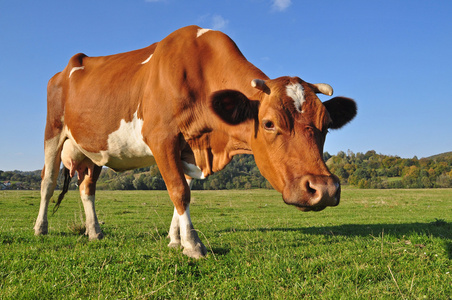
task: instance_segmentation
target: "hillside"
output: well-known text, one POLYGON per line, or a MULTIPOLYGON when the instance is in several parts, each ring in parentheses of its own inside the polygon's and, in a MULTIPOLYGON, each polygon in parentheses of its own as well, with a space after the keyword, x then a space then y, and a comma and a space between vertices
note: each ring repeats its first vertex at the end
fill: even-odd
MULTIPOLYGON (((361 188, 452 188, 452 152, 443 153, 426 158, 419 159, 416 157, 409 159, 379 154, 372 150, 365 153, 354 153, 350 150, 346 153, 342 151, 335 155, 324 153, 324 159, 332 172, 340 178, 342 184, 354 186, 361 188)), ((225 169, 210 176, 205 180, 194 180, 193 189, 198 190, 236 189, 272 188, 266 179, 262 177, 255 163, 252 155, 237 155, 225 169)), ((153 166, 120 173, 116 173, 107 167, 103 169, 98 182, 98 189, 117 190, 162 190, 166 188, 157 166, 153 166)), ((40 170, 31 172, 11 171, 0 171, 0 181, 2 189, 40 189, 40 170)), ((69 188, 76 189, 76 178, 73 179, 69 188)), ((58 187, 63 179, 60 177, 58 187)))
POLYGON ((429 159, 452 159, 452 151, 448 152, 447 152, 435 155, 428 157, 426 158, 429 159))

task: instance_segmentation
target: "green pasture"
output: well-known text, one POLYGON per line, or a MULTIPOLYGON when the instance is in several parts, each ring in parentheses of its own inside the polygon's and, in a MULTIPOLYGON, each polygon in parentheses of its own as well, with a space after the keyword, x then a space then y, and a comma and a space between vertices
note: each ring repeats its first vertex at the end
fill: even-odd
POLYGON ((0 299, 303 299, 452 299, 452 189, 396 190, 370 190, 344 189, 340 206, 317 212, 304 213, 283 203, 280 194, 271 190, 193 191, 191 210, 192 220, 209 252, 205 259, 196 260, 183 256, 182 251, 166 247, 169 241, 166 237, 172 216, 173 208, 166 191, 98 191, 96 207, 105 237, 102 241, 90 242, 76 230, 83 222, 83 210, 77 191, 70 191, 56 214, 49 217, 49 235, 36 237, 32 229, 39 209, 39 191, 0 191, 0 299))

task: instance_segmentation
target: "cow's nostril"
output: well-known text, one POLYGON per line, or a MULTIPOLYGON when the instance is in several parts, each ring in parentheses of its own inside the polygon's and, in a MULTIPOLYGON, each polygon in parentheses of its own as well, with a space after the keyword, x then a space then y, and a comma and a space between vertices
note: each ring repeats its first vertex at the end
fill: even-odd
POLYGON ((305 189, 308 194, 313 195, 317 192, 317 191, 314 186, 313 188, 313 184, 310 180, 306 180, 305 185, 305 189))

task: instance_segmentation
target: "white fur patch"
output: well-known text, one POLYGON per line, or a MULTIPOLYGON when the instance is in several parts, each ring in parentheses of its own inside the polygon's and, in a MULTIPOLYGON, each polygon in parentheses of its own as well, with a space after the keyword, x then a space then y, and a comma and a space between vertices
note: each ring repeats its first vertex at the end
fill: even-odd
POLYGON ((145 64, 149 62, 153 55, 152 53, 146 60, 141 63, 141 64, 145 64))
POLYGON ((82 70, 86 67, 82 66, 80 67, 73 67, 70 72, 69 77, 70 78, 73 73, 74 72, 80 70, 82 70))
POLYGON ((195 165, 193 164, 188 163, 184 161, 182 161, 183 169, 184 173, 189 176, 196 179, 204 179, 206 178, 201 169, 195 165))
POLYGON ((121 169, 121 166, 129 168, 128 166, 131 160, 138 160, 153 157, 153 154, 148 145, 144 141, 142 134, 143 120, 137 117, 137 112, 134 112, 133 119, 129 122, 125 122, 125 120, 121 120, 119 129, 108 136, 108 156, 113 159, 108 162, 115 164, 115 167, 121 169), (116 166, 117 163, 120 166, 116 166))
MULTIPOLYGON (((193 229, 192 228, 192 222, 190 216, 190 212, 189 207, 188 205, 185 211, 182 215, 179 215, 180 234, 182 246, 186 247, 188 245, 192 242, 189 238, 191 236, 189 230, 193 229)), ((175 213, 177 214, 177 212, 175 209, 175 213)))
MULTIPOLYGON (((79 146, 76 147, 97 165, 101 166, 105 165, 115 170, 120 171, 128 170, 141 167, 149 166, 156 163, 155 162, 153 154, 149 147, 145 142, 141 133, 144 121, 137 117, 137 112, 135 112, 131 121, 127 123, 125 120, 121 120, 119 129, 111 133, 108 137, 108 150, 98 152, 98 153, 87 152, 79 146)), ((68 128, 67 130, 68 136, 73 140, 74 140, 68 128)))
POLYGON ((297 83, 292 83, 286 86, 286 94, 293 99, 295 107, 298 112, 302 113, 302 106, 305 101, 304 92, 304 90, 301 84, 297 83))
POLYGON ((198 29, 197 34, 197 38, 198 38, 204 34, 209 31, 211 31, 211 29, 198 29))
POLYGON ((169 236, 171 241, 170 244, 171 246, 172 242, 175 246, 179 244, 180 244, 180 232, 179 215, 177 212, 176 208, 174 208, 174 211, 172 220, 168 236, 169 236))

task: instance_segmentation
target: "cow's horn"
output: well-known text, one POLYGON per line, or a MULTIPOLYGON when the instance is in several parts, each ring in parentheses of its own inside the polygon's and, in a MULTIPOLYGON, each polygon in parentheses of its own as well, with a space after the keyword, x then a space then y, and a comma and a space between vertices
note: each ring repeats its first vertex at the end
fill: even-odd
POLYGON ((251 82, 251 86, 264 92, 265 93, 270 94, 270 90, 266 84, 264 80, 260 79, 253 79, 251 82))
POLYGON ((314 86, 314 90, 316 93, 320 93, 330 96, 334 95, 333 94, 333 89, 330 85, 323 83, 318 83, 316 84, 312 84, 313 88, 314 86))

